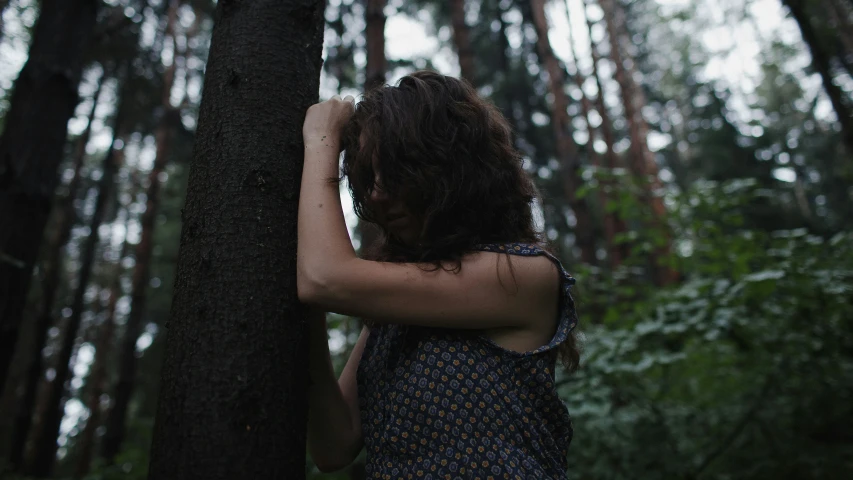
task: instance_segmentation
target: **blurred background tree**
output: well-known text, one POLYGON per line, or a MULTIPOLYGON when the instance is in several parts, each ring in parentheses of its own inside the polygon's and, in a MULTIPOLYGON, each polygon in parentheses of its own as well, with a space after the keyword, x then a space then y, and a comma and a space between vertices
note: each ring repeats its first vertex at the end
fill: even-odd
MULTIPOLYGON (((561 392, 574 418, 575 434, 569 457, 573 478, 845 479, 853 467, 853 27, 853 3, 843 0, 414 0, 327 0, 320 95, 354 94, 425 67, 466 79, 499 107, 513 126, 515 143, 542 194, 533 207, 539 227, 575 277, 585 349, 579 374, 559 376, 561 392)), ((5 377, 0 404, 0 471, 15 478, 146 478, 148 467, 187 181, 215 8, 212 0, 10 0, 0 2, 0 371, 5 377)), ((358 320, 330 314, 330 344, 341 369, 359 332, 358 320)), ((378 233, 346 211, 354 244, 367 254, 378 233)), ((363 478, 360 462, 338 474, 319 475, 308 460, 310 478, 363 478)))

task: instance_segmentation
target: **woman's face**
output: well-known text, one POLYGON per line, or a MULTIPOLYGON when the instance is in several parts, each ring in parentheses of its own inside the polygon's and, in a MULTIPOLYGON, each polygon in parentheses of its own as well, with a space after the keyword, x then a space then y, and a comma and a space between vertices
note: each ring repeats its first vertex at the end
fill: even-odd
POLYGON ((401 200, 393 198, 381 189, 381 176, 374 160, 374 169, 375 173, 373 190, 367 199, 370 209, 374 212, 378 224, 391 234, 407 245, 415 245, 420 237, 420 223, 414 215, 409 211, 401 200))

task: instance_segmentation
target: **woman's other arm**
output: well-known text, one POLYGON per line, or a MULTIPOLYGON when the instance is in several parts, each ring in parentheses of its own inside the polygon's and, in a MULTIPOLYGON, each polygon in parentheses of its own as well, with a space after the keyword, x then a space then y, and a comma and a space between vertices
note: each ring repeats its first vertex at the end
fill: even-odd
POLYGON ((342 469, 354 460, 362 448, 361 426, 356 379, 358 364, 362 354, 368 333, 367 328, 363 329, 343 371, 339 379, 335 378, 327 339, 325 313, 315 309, 308 309, 310 356, 309 362, 310 386, 308 394, 309 404, 308 431, 308 450, 314 462, 322 472, 330 472, 342 469))

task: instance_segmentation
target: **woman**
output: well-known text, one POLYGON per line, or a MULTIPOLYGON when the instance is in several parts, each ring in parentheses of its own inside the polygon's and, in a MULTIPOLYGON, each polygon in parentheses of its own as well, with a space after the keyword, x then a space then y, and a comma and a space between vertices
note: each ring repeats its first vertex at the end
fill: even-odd
POLYGON ((304 123, 305 158, 299 206, 297 280, 299 299, 311 307, 311 383, 309 395, 309 451, 321 471, 343 469, 366 447, 366 471, 369 478, 564 478, 567 472, 566 453, 573 433, 568 413, 554 389, 554 370, 558 355, 570 369, 577 365, 578 355, 572 330, 577 320, 569 288, 573 281, 555 258, 541 247, 530 212, 536 189, 523 170, 506 121, 465 82, 431 72, 419 72, 403 78, 396 87, 388 86, 369 91, 356 108, 352 98, 336 98, 310 107, 304 123), (349 181, 356 211, 363 220, 378 224, 385 236, 375 260, 357 259, 346 230, 337 184, 340 150, 344 151, 343 173, 349 181), (339 379, 333 375, 323 317, 326 310, 365 319, 365 326, 339 379))

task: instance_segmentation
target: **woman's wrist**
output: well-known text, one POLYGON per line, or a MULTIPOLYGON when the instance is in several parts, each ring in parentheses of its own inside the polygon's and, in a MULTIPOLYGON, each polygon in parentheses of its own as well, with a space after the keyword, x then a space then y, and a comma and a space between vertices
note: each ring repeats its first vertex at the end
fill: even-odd
POLYGON ((302 136, 306 148, 333 148, 339 150, 340 142, 340 133, 336 134, 329 132, 325 132, 321 133, 314 133, 302 136))

